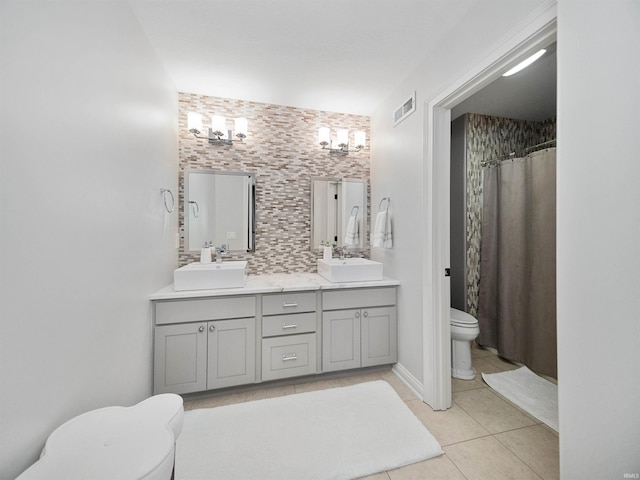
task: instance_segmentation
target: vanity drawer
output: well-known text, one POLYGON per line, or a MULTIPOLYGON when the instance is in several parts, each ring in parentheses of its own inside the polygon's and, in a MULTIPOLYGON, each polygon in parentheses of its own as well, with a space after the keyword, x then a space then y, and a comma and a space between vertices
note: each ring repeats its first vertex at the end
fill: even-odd
POLYGON ((214 298, 160 302, 156 302, 155 309, 155 319, 156 325, 164 324, 181 323, 215 320, 237 318, 254 317, 256 313, 256 297, 252 296, 240 296, 238 297, 214 298))
POLYGON ((316 332, 316 312, 310 313, 280 315, 263 317, 262 324, 262 333, 263 337, 268 337, 282 335, 288 335, 313 332, 316 332))
POLYGON ((262 380, 264 381, 291 377, 316 373, 316 333, 302 335, 266 338, 262 342, 262 380))
POLYGON ((350 289, 330 291, 323 292, 322 299, 323 310, 335 310, 357 308, 363 308, 381 306, 391 306, 396 304, 396 287, 382 287, 378 288, 356 289, 350 289))
POLYGON ((287 293, 268 295, 263 295, 262 302, 263 315, 275 315, 292 313, 313 312, 316 310, 316 292, 298 292, 294 293, 287 293))

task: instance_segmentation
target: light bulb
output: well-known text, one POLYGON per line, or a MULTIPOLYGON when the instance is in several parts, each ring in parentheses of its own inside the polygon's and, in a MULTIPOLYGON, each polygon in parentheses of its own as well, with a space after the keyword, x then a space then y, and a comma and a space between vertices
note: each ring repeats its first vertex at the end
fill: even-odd
POLYGON ((235 121, 235 135, 241 139, 246 137, 248 132, 248 121, 246 118, 240 117, 242 118, 236 118, 235 121))
POLYGON ((219 115, 213 115, 211 119, 211 128, 214 133, 220 135, 226 135, 226 121, 224 117, 219 115))
POLYGON ((348 130, 346 129, 338 129, 337 132, 337 142, 339 146, 347 146, 348 144, 348 130))
POLYGON ((198 134, 202 129, 202 115, 198 113, 192 112, 188 112, 187 116, 188 130, 192 131, 196 130, 198 134))
POLYGON ((326 127, 321 127, 319 130, 319 143, 322 145, 326 145, 330 143, 330 129, 326 127))
POLYGON ((354 134, 354 141, 356 148, 364 148, 366 145, 366 133, 363 131, 356 131, 354 134))

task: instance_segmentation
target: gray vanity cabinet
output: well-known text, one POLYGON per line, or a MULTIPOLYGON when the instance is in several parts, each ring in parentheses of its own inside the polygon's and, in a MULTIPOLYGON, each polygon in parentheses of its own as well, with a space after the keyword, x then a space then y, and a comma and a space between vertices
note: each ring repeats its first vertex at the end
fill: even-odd
POLYGON ((324 372, 395 363, 397 359, 397 330, 396 291, 395 287, 342 290, 324 292, 322 298, 323 305, 322 324, 323 332, 322 364, 324 372))
POLYGON ((183 394, 334 371, 397 363, 397 335, 396 286, 346 287, 333 288, 189 298, 154 299, 154 394, 167 393, 183 394))
POLYGON ((163 393, 188 393, 251 383, 255 383, 255 344, 256 300, 255 296, 199 299, 159 302, 155 303, 154 362, 154 394, 163 393))

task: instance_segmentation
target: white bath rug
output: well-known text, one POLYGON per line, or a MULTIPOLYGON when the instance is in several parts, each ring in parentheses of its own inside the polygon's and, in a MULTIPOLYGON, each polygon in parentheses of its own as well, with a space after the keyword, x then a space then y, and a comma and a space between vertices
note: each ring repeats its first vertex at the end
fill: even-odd
POLYGON ((517 405, 531 415, 558 431, 558 399, 557 386, 551 382, 537 375, 526 367, 520 367, 519 369, 491 374, 482 374, 484 381, 493 389, 517 405))
POLYGON ((375 381, 342 388, 330 389, 219 407, 185 412, 183 429, 177 443, 175 474, 176 480, 276 480, 311 480, 352 479, 399 467, 440 455, 444 452, 436 440, 386 382, 375 381))

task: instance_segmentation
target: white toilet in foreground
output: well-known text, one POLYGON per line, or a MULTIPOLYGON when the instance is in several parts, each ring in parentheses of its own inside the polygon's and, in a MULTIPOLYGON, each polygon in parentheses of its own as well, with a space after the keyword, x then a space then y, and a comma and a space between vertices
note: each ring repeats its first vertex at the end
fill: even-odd
POLYGON ((161 394, 149 398, 131 407, 107 407, 90 411, 71 419, 54 430, 48 438, 39 460, 20 475, 16 480, 50 480, 54 479, 79 480, 171 480, 174 463, 175 443, 182 430, 184 412, 182 397, 174 394, 161 394))
POLYGON ((450 314, 451 318, 450 322, 452 346, 452 377, 465 380, 473 380, 476 375, 476 370, 472 367, 471 350, 471 341, 475 340, 479 334, 479 327, 477 319, 465 312, 452 308, 450 314))

